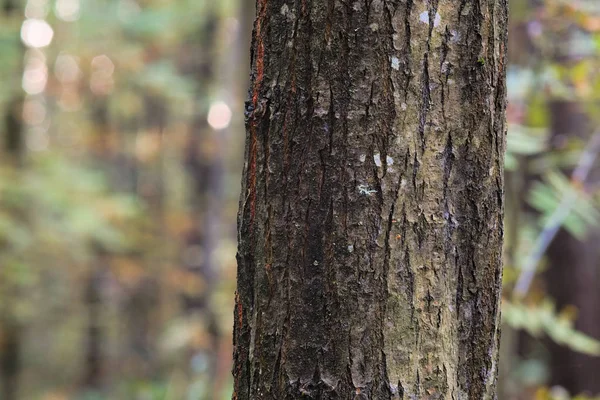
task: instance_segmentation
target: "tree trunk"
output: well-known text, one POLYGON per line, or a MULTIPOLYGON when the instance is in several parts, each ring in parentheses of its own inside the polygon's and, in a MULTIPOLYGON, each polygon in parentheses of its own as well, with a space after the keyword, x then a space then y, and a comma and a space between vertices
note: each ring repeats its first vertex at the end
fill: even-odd
MULTIPOLYGON (((24 331, 22 321, 15 315, 12 300, 18 300, 23 294, 14 282, 0 282, 0 290, 3 294, 0 306, 0 399, 9 400, 16 400, 19 395, 19 383, 22 372, 22 362, 23 340, 24 331)), ((3 138, 0 151, 4 166, 17 169, 22 169, 25 155, 24 125, 22 119, 24 96, 21 90, 17 89, 5 105, 0 128, 0 134, 3 138)), ((20 20, 22 8, 19 3, 11 0, 4 0, 2 6, 2 15, 0 15, 0 24, 12 18, 20 20)), ((22 57, 25 51, 20 42, 18 56, 22 57)), ((19 69, 12 72, 22 76, 23 70, 19 61, 19 69)), ((6 90, 14 89, 11 85, 6 84, 6 90)))
MULTIPOLYGON (((85 292, 85 299, 87 315, 86 339, 84 352, 85 356, 84 375, 83 385, 90 390, 101 390, 103 385, 105 368, 104 367, 105 333, 102 321, 102 309, 104 304, 102 290, 105 278, 101 267, 96 265, 91 272, 87 284, 85 292)), ((98 264, 103 265, 106 261, 105 257, 99 256, 98 264)))
MULTIPOLYGON (((597 245, 600 238, 600 230, 592 227, 583 241, 574 237, 565 230, 561 230, 548 248, 548 265, 544 275, 548 294, 556 302, 559 309, 569 306, 574 306, 579 310, 575 327, 588 335, 596 338, 600 337, 600 293, 598 289, 600 282, 599 268, 600 260, 600 250, 597 245)), ((594 395, 600 393, 600 381, 597 376, 600 365, 600 358, 576 352, 563 345, 548 340, 550 378, 550 384, 563 386, 573 395, 586 392, 594 395)), ((574 101, 553 100, 549 105, 552 139, 556 146, 570 138, 579 137, 585 140, 590 130, 589 118, 584 111, 584 104, 574 101)), ((589 181, 597 182, 600 171, 594 169, 589 181)))
POLYGON ((19 379, 22 367, 21 358, 22 347, 21 338, 23 330, 19 322, 7 321, 4 317, 0 329, 0 379, 2 399, 9 400, 17 400, 19 379))
POLYGON ((397 0, 311 1, 258 0, 252 52, 253 74, 247 110, 247 140, 239 218, 238 285, 235 310, 234 399, 490 399, 495 398, 503 225, 503 160, 505 137, 505 54, 507 15, 507 0, 401 1, 397 0))
MULTIPOLYGON (((94 260, 90 265, 83 295, 83 299, 86 309, 86 318, 85 338, 83 345, 84 365, 82 369, 82 384, 87 391, 101 391, 106 385, 106 361, 107 336, 106 327, 103 320, 103 311, 106 306, 106 301, 103 288, 106 283, 109 258, 103 246, 94 246, 94 260)), ((106 100, 98 100, 94 103, 91 120, 97 125, 99 134, 103 136, 99 141, 100 145, 94 161, 98 164, 98 169, 107 170, 107 166, 112 165, 106 137, 110 130, 109 123, 108 106, 106 100)))

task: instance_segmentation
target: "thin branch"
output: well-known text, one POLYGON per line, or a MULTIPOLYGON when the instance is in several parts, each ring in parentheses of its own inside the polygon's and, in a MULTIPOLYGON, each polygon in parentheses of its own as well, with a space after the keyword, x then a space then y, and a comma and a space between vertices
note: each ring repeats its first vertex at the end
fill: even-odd
POLYGON ((516 298, 523 298, 527 293, 535 275, 536 267, 567 217, 569 216, 575 204, 580 192, 579 187, 583 186, 597 158, 600 151, 600 130, 597 130, 589 141, 584 152, 583 152, 576 168, 571 175, 571 182, 576 184, 577 186, 564 195, 560 203, 551 216, 536 241, 532 251, 527 258, 516 284, 513 293, 516 298))

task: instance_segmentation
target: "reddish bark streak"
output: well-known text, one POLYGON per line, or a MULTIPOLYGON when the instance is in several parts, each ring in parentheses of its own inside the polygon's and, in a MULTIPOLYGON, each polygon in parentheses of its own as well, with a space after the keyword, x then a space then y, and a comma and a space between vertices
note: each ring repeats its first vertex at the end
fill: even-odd
POLYGON ((235 302, 237 310, 238 322, 240 325, 241 327, 243 323, 243 310, 241 302, 239 296, 239 295, 236 291, 235 296, 235 302))
MULTIPOLYGON (((259 0, 257 5, 259 11, 256 22, 256 31, 255 31, 257 47, 256 66, 256 76, 253 88, 252 103, 254 112, 256 112, 261 88, 264 77, 264 57, 265 53, 264 49, 263 28, 263 24, 266 16, 267 0, 259 0)), ((257 140, 257 133, 258 123, 256 117, 251 121, 250 132, 251 137, 250 142, 250 154, 249 171, 248 175, 249 183, 250 219, 251 225, 255 218, 256 208, 256 186, 257 140)))

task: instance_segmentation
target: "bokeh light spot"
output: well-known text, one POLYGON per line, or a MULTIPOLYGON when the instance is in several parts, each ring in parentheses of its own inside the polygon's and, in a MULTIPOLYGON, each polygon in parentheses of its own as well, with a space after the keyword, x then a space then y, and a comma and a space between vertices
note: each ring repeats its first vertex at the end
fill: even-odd
POLYGON ((48 75, 48 70, 46 65, 46 61, 44 56, 38 52, 33 52, 27 54, 22 82, 23 90, 28 94, 33 95, 42 93, 46 87, 48 75))
POLYGON ((46 117, 46 107, 44 103, 38 99, 30 98, 25 101, 23 108, 23 118, 25 122, 29 125, 39 125, 43 123, 46 117))
POLYGON ((25 13, 25 17, 33 19, 45 19, 48 14, 49 8, 48 0, 29 0, 26 2, 25 13))
POLYGON ((49 136, 45 128, 39 127, 30 130, 26 136, 26 145, 29 150, 36 152, 44 151, 48 149, 50 140, 49 136))
POLYGON ((60 82, 64 84, 76 82, 79 78, 81 74, 78 64, 77 59, 74 57, 64 53, 61 53, 57 58, 55 64, 55 75, 60 82))
POLYGON ((52 27, 44 20, 31 18, 24 21, 21 30, 21 37, 24 44, 29 47, 36 48, 40 48, 47 47, 52 41, 54 34, 52 27))
POLYGON ((226 128, 230 125, 232 117, 232 112, 229 106, 224 102, 220 101, 212 104, 209 110, 207 119, 208 123, 213 129, 217 130, 221 130, 226 128))
POLYGON ((80 4, 79 0, 57 0, 55 7, 55 13, 57 17, 64 21, 70 22, 78 20, 80 15, 80 4))

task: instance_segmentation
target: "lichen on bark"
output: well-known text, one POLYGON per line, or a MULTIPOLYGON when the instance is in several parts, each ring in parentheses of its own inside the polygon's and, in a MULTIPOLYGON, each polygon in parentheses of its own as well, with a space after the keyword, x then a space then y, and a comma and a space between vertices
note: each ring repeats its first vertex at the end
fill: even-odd
POLYGON ((238 224, 238 281, 235 316, 235 399, 494 399, 495 393, 503 224, 503 160, 505 137, 505 57, 507 0, 258 0, 252 52, 253 74, 246 114, 247 139, 238 224))

